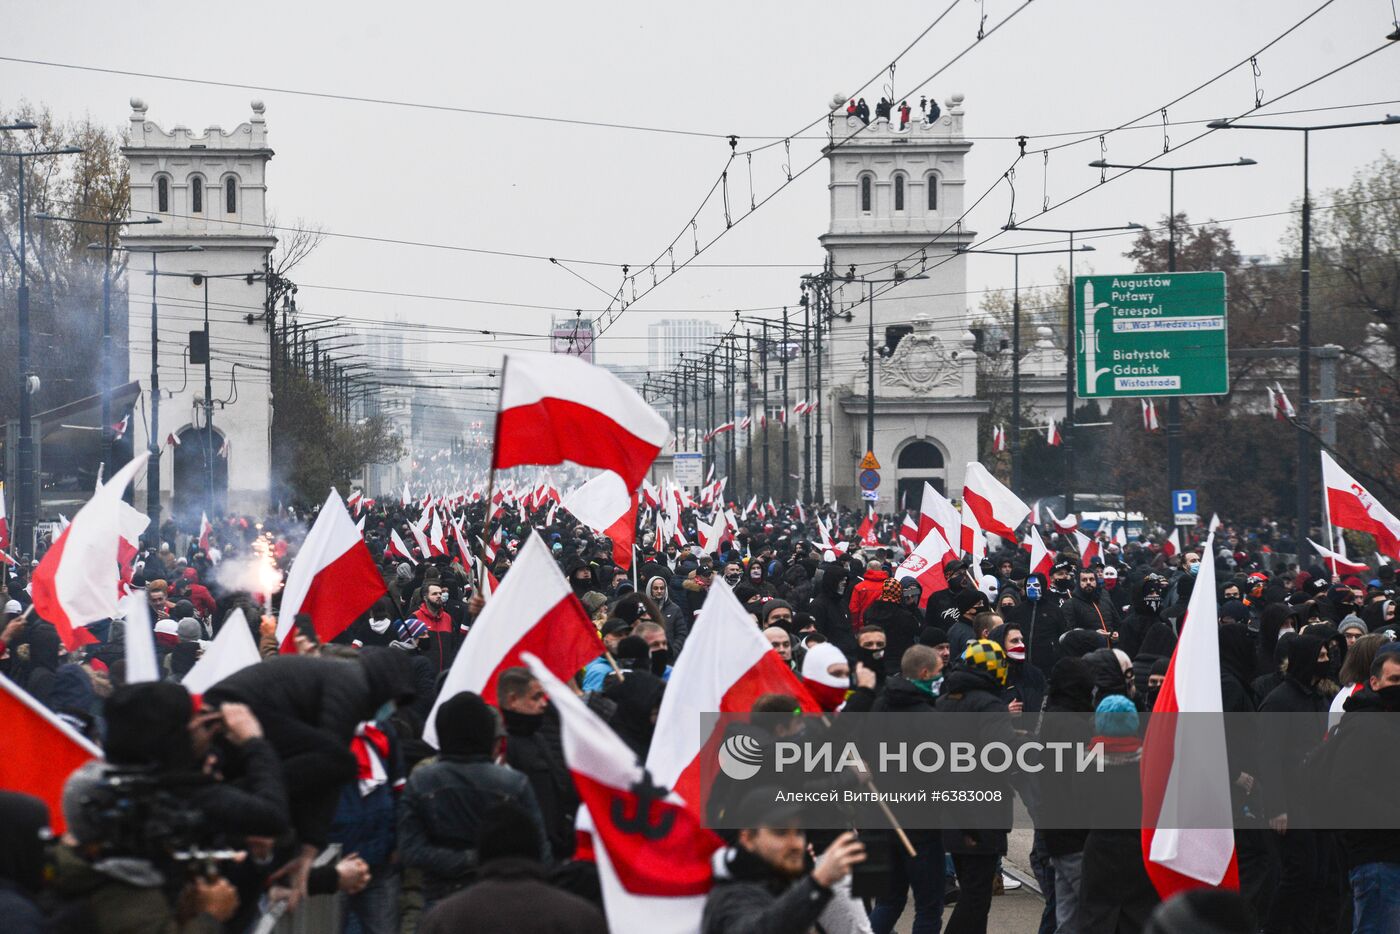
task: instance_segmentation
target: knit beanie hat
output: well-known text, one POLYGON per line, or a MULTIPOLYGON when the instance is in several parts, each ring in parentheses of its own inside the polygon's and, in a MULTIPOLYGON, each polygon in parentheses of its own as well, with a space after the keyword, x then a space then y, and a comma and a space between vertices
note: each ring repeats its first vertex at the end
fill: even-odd
POLYGON ((883 602, 898 603, 902 601, 902 596, 903 588, 897 579, 889 578, 883 582, 881 594, 878 599, 883 602))
POLYGON ((496 714, 477 693, 463 692, 452 697, 440 706, 435 720, 440 750, 443 754, 454 755, 489 754, 495 746, 498 728, 496 714))
POLYGON ((1115 737, 1135 736, 1139 726, 1139 718, 1137 710, 1132 701, 1121 695, 1110 695, 1103 698, 1099 703, 1095 713, 1095 730, 1097 735, 1115 737))
POLYGON ((980 639, 968 644, 961 656, 961 661, 966 668, 989 673, 1002 685, 1006 684, 1008 672, 1008 658, 1001 645, 991 639, 980 639))

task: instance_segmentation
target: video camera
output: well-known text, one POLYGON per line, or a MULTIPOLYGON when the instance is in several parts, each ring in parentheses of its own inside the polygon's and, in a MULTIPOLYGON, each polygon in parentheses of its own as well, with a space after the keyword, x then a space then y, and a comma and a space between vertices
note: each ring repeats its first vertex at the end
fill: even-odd
POLYGON ((150 769, 108 766, 103 769, 97 782, 85 794, 80 805, 83 819, 96 838, 92 841, 99 849, 99 859, 117 857, 146 859, 171 879, 182 874, 169 871, 184 865, 187 874, 208 870, 218 861, 236 858, 239 852, 219 846, 221 833, 210 827, 203 812, 180 797, 176 790, 183 784, 192 784, 199 776, 173 776, 150 769))

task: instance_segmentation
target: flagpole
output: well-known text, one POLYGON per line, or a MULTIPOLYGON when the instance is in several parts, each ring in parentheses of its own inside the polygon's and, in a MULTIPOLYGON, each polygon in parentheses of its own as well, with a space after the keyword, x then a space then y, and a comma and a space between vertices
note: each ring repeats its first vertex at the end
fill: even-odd
MULTIPOLYGON (((887 804, 879 794, 869 770, 862 759, 857 772, 858 780, 873 793, 879 808, 908 854, 910 858, 917 858, 917 852, 902 826, 887 804)), ((823 712, 822 721, 826 728, 830 729, 833 725, 829 717, 823 712)))
MULTIPOLYGON (((1335 533, 1330 518, 1330 512, 1328 504, 1327 485, 1325 481, 1320 484, 1322 500, 1322 514, 1327 531, 1329 547, 1336 548, 1335 533)), ((1333 566, 1334 576, 1340 578, 1340 570, 1334 560, 1333 566)), ((1325 454, 1325 448, 1320 454, 1319 462, 1325 454)), ((1325 478, 1325 472, 1319 474, 1325 478)), ((1297 549, 1301 553, 1301 546, 1297 549)), ((1320 466, 1320 470, 1326 469, 1320 466)))
POLYGON ((481 572, 478 576, 478 593, 484 592, 485 578, 487 571, 487 564, 484 540, 489 537, 492 517, 492 501, 494 494, 496 468, 494 462, 499 443, 501 403, 509 360, 509 356, 505 354, 501 367, 496 411, 493 429, 493 442, 492 455, 488 470, 488 479, 484 509, 483 536, 477 540, 478 556, 481 562, 481 572))

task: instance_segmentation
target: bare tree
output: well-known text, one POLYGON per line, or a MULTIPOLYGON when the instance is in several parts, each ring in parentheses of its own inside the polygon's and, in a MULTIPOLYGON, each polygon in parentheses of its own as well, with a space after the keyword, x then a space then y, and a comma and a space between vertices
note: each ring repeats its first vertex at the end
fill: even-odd
POLYGON ((324 227, 318 224, 311 224, 299 217, 291 228, 278 228, 275 213, 269 220, 268 235, 278 236, 279 242, 271 261, 272 271, 279 276, 285 276, 319 247, 325 237, 324 227))

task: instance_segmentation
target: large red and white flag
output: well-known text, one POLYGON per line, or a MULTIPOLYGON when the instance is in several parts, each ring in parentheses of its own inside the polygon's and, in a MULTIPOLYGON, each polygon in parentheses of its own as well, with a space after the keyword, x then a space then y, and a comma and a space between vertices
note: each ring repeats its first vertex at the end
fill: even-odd
POLYGON ((119 600, 119 607, 124 619, 125 679, 128 684, 152 682, 162 679, 156 654, 153 628, 148 597, 144 590, 137 590, 119 600))
POLYGON ((765 639, 725 582, 716 576, 694 625, 667 683, 646 764, 659 786, 672 788, 690 807, 699 809, 701 753, 721 738, 703 736, 701 714, 749 712, 758 698, 766 694, 784 694, 794 697, 805 712, 819 712, 819 706, 765 639))
POLYGON ((1349 530, 1371 534, 1375 540, 1378 551, 1395 559, 1400 559, 1400 520, 1382 505, 1357 481, 1341 468, 1327 452, 1322 451, 1322 475, 1330 524, 1349 530))
POLYGON ((292 638, 296 616, 308 614, 321 642, 330 642, 388 591, 367 547, 338 492, 332 488, 317 518, 302 544, 291 567, 283 590, 276 630, 277 642, 285 654, 293 651, 292 638))
POLYGON ((469 631, 458 652, 426 722, 423 739, 437 746, 436 713, 441 704, 459 693, 470 691, 480 695, 487 703, 496 704, 496 683, 501 670, 522 665, 521 652, 530 652, 540 657, 559 678, 570 678, 584 665, 601 655, 603 648, 598 632, 539 535, 528 536, 509 572, 469 631))
POLYGON ((1030 550, 1029 567, 1030 573, 1039 573, 1044 575, 1047 581, 1053 568, 1054 556, 1047 547, 1039 532, 1035 527, 1031 526, 1026 540, 1030 550))
MULTIPOLYGON (((1141 772, 1143 803, 1141 840, 1144 866, 1162 900, 1184 891, 1205 886, 1239 890, 1232 817, 1231 785, 1223 718, 1190 717, 1189 757, 1186 720, 1170 714, 1223 713, 1221 689, 1214 561, 1204 560, 1191 595, 1181 633, 1149 723, 1143 745, 1141 772)), ((1206 555, 1214 554, 1212 535, 1205 544, 1206 555)))
POLYGON ((586 815, 608 925, 612 931, 646 931, 650 934, 695 934, 700 928, 706 895, 712 884, 712 854, 723 845, 719 837, 702 826, 697 811, 663 786, 655 785, 649 772, 637 764, 630 748, 555 675, 548 664, 530 652, 522 656, 546 692, 559 715, 564 756, 586 815))
POLYGON ((637 489, 668 436, 668 424, 639 394, 611 373, 573 356, 550 354, 518 355, 507 355, 503 371, 492 466, 498 470, 523 465, 553 465, 567 461, 586 467, 612 471, 622 478, 629 492, 637 489))
POLYGON ((149 454, 143 450, 92 495, 34 569, 31 588, 36 614, 54 625, 66 647, 71 651, 78 645, 93 640, 90 634, 78 631, 89 624, 116 616, 120 585, 119 554, 124 528, 123 493, 135 476, 146 464, 149 454))
POLYGON ((918 526, 918 541, 922 542, 932 530, 937 530, 946 542, 959 542, 961 538, 961 516, 954 506, 925 480, 920 506, 920 516, 918 526))
POLYGON ((48 807, 52 831, 61 834, 66 828, 62 808, 62 795, 65 782, 72 772, 93 760, 102 758, 102 751, 7 677, 0 675, 0 721, 5 724, 5 752, 0 757, 0 789, 32 795, 42 800, 48 807))
POLYGON ((982 530, 996 535, 1009 541, 1016 541, 1015 529, 1030 515, 1030 508, 998 480, 979 462, 969 462, 966 469, 963 494, 964 505, 970 508, 982 530))
POLYGON ((928 533, 905 559, 893 575, 897 579, 912 575, 921 586, 920 609, 925 608, 930 596, 935 592, 947 589, 948 585, 943 569, 945 564, 958 555, 936 528, 928 533))
POLYGON ((629 493, 621 477, 610 471, 604 470, 565 496, 562 505, 574 517, 597 533, 611 540, 614 565, 625 570, 631 567, 633 547, 636 537, 637 493, 629 493))
POLYGON ((1321 545, 1309 538, 1308 541, 1323 559, 1323 563, 1333 575, 1360 574, 1369 570, 1366 564, 1353 561, 1346 556, 1344 550, 1336 551, 1331 550, 1321 545))

